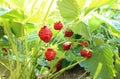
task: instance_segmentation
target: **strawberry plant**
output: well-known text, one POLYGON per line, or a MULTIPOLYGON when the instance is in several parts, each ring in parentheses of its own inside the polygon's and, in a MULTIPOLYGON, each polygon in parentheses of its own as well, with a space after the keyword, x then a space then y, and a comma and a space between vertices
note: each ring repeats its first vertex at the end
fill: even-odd
POLYGON ((119 9, 120 4, 119 0, 91 0, 32 0, 34 1, 28 0, 1 0, 0 3, 0 78, 17 79, 55 79, 59 77, 63 73, 67 70, 71 69, 77 65, 84 68, 85 72, 78 77, 82 79, 82 78, 87 72, 91 73, 86 78, 93 79, 119 79, 120 77, 120 22, 119 18, 120 8, 119 9))

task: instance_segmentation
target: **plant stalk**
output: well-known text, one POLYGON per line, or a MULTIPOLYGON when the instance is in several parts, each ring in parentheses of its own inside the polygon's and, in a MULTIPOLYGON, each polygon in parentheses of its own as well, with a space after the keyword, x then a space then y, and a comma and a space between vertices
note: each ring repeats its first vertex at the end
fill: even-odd
POLYGON ((57 78, 55 77, 59 76, 59 74, 60 74, 72 67, 73 67, 78 64, 86 60, 86 58, 82 59, 82 60, 77 62, 73 64, 68 66, 68 67, 62 69, 49 77, 48 78, 48 79, 57 78))

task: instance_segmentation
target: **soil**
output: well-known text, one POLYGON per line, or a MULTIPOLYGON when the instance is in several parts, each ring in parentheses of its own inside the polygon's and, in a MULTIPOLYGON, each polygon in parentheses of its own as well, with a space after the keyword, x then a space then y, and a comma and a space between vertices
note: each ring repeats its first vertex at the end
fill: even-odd
MULTIPOLYGON (((85 69, 83 68, 78 65, 75 66, 75 67, 71 69, 66 71, 57 78, 55 79, 87 79, 87 78, 89 75, 89 73, 86 73, 83 77, 83 74, 87 71, 83 70, 85 69), (81 76, 82 74, 82 78, 80 78, 81 76)), ((47 79, 43 76, 39 76, 35 79, 47 79)))
POLYGON ((61 75, 57 78, 59 79, 86 79, 86 76, 90 75, 89 74, 88 72, 85 76, 84 76, 81 78, 80 77, 81 75, 85 73, 85 72, 84 68, 83 68, 78 65, 75 66, 75 67, 71 69, 66 71, 61 75))

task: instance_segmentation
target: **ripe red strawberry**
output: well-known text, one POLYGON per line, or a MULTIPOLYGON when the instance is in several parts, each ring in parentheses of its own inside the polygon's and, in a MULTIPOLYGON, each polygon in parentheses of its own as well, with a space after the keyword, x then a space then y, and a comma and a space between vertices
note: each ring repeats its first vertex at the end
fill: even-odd
POLYGON ((81 56, 85 56, 83 57, 87 56, 87 51, 84 49, 83 48, 80 52, 81 56))
POLYGON ((62 44, 62 46, 63 50, 69 50, 71 46, 71 43, 70 42, 66 42, 62 44))
POLYGON ((54 60, 56 56, 56 52, 51 48, 48 48, 46 52, 45 51, 45 56, 48 61, 54 60))
POLYGON ((89 51, 86 56, 88 57, 86 58, 90 58, 92 56, 92 52, 90 51, 89 51))
POLYGON ((39 34, 40 39, 44 41, 46 43, 47 43, 51 40, 52 36, 52 32, 47 26, 43 26, 45 27, 41 28, 41 31, 40 29, 38 36, 39 34))
POLYGON ((63 28, 63 24, 59 21, 59 22, 54 23, 54 29, 57 30, 61 30, 63 28))
POLYGON ((87 42, 83 42, 85 41, 81 42, 81 46, 86 47, 88 46, 87 42))
POLYGON ((56 65, 57 71, 58 71, 62 69, 62 67, 61 63, 59 63, 56 65))
POLYGON ((64 32, 64 36, 67 37, 71 37, 73 34, 74 33, 70 30, 65 30, 64 32))
POLYGON ((58 71, 62 69, 62 61, 64 59, 59 60, 56 66, 57 70, 58 71))

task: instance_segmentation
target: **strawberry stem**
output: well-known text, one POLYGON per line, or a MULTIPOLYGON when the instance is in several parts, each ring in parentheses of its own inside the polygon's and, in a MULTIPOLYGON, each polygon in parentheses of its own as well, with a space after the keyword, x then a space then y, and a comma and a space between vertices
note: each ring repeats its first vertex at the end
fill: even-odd
POLYGON ((44 23, 46 20, 48 14, 51 8, 54 1, 55 0, 52 0, 48 8, 43 20, 43 26, 44 24, 44 23))
MULTIPOLYGON (((17 45, 15 40, 13 39, 11 30, 10 29, 8 20, 3 20, 4 30, 6 34, 7 35, 9 40, 11 44, 12 50, 13 48, 13 53, 15 54, 16 58, 16 64, 17 62, 16 70, 17 72, 16 71, 17 77, 21 76, 19 74, 20 69, 19 71, 20 68, 19 57, 17 50, 17 45)), ((12 71, 11 72, 12 74, 12 71)))
POLYGON ((54 74, 50 75, 51 76, 47 78, 49 79, 54 78, 56 78, 65 71, 69 69, 82 62, 86 60, 86 58, 81 59, 83 60, 77 62, 73 64, 68 66, 68 67, 62 69, 54 74))

